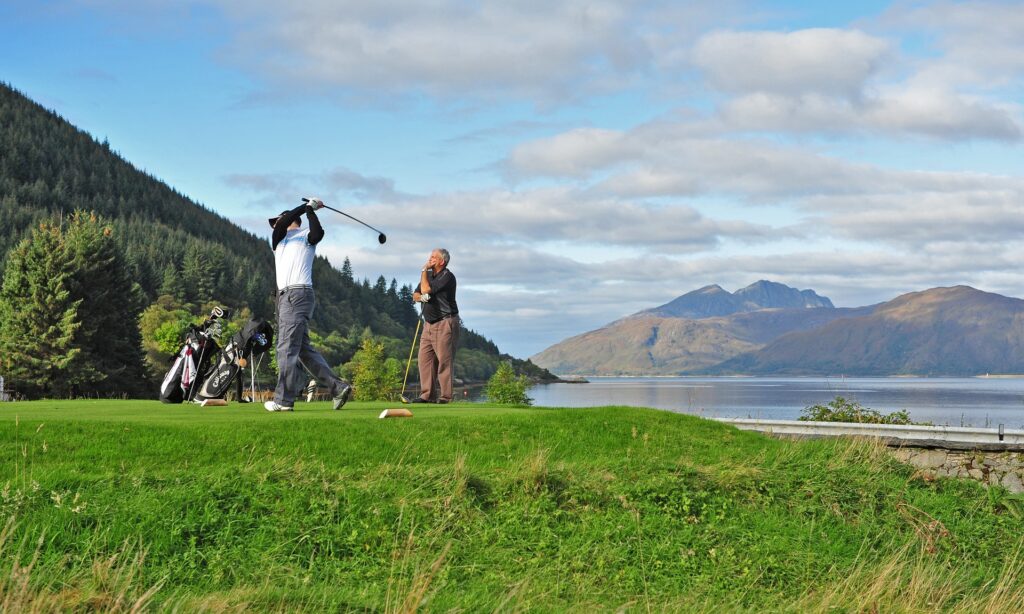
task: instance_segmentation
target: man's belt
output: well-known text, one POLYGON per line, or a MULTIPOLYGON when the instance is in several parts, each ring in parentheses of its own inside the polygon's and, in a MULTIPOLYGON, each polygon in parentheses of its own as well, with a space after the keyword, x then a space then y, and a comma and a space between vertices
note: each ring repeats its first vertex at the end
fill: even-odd
POLYGON ((277 294, 279 296, 284 294, 290 290, 303 289, 312 289, 312 285, 291 285, 279 290, 277 294))
POLYGON ((458 313, 453 313, 455 314, 447 314, 442 316, 436 320, 432 321, 428 321, 429 324, 435 324, 441 321, 451 318, 458 317, 458 313))

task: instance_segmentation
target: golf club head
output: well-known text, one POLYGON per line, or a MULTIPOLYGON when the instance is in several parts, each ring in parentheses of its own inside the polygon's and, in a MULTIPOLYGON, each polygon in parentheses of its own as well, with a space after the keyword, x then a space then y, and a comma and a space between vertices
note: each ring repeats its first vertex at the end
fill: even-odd
POLYGON ((384 233, 380 233, 378 237, 378 240, 380 244, 384 244, 386 242, 387 238, 385 234, 384 233))
POLYGON ((400 394, 400 399, 403 404, 408 404, 411 402, 408 397, 406 397, 403 393, 401 396, 400 394))

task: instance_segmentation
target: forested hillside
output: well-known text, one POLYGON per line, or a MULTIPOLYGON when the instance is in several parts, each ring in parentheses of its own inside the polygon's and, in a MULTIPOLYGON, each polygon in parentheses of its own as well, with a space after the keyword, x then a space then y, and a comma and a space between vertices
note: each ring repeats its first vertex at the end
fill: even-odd
MULTIPOLYGON (((112 223, 136 281, 151 301, 163 293, 172 293, 191 303, 205 303, 213 299, 234 305, 247 304, 257 315, 272 316, 273 258, 265 240, 243 230, 229 220, 192 201, 150 175, 139 171, 102 143, 7 86, 0 86, 0 254, 4 255, 40 221, 53 215, 81 210, 95 212, 112 223)), ((347 278, 321 258, 316 264, 318 285, 326 308, 317 311, 315 326, 322 330, 342 330, 369 325, 377 333, 399 336, 416 323, 412 303, 400 301, 399 290, 380 279, 374 286, 347 278)))
MULTIPOLYGON (((273 318, 273 257, 267 241, 241 229, 229 220, 187 198, 149 174, 140 171, 116 153, 107 142, 101 142, 4 84, 0 84, 0 266, 6 262, 10 250, 47 219, 59 220, 79 210, 94 213, 113 228, 113 237, 123 252, 131 277, 137 282, 145 304, 153 304, 161 296, 172 296, 179 304, 199 306, 215 302, 239 309, 247 307, 257 316, 273 318)), ((349 361, 357 345, 354 341, 367 330, 377 337, 411 340, 416 321, 410 288, 378 276, 375 282, 355 277, 347 261, 340 272, 320 257, 314 266, 320 306, 314 315, 313 329, 322 338, 348 338, 334 353, 336 360, 349 361)), ((465 331, 459 346, 467 350, 456 374, 472 379, 486 377, 495 370, 500 356, 497 346, 473 331, 465 331)), ((532 365, 516 360, 521 369, 531 370, 532 365)))

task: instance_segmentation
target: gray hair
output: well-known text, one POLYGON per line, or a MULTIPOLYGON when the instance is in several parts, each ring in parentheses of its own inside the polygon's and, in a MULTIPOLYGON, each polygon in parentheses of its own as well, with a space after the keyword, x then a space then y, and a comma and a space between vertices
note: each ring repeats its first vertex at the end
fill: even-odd
POLYGON ((437 251, 443 259, 445 266, 447 266, 450 260, 450 255, 447 249, 442 248, 438 248, 434 250, 437 251))

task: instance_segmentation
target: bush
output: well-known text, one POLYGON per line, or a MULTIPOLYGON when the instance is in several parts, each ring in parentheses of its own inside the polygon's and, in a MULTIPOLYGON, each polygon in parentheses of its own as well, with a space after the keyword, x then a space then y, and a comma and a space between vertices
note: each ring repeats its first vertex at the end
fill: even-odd
POLYGON ((384 344, 369 337, 363 339, 361 347, 353 359, 353 385, 357 400, 363 401, 382 400, 393 401, 397 400, 398 390, 401 385, 401 363, 393 358, 385 359, 384 344))
POLYGON ((893 424, 904 425, 913 424, 906 409, 884 415, 872 409, 863 407, 859 402, 848 400, 838 395, 835 399, 824 405, 817 405, 805 407, 799 420, 804 421, 839 422, 867 423, 876 424, 893 424))
POLYGON ((532 399, 527 396, 526 391, 529 384, 528 378, 524 375, 516 376, 511 363, 506 361, 499 364, 497 370, 489 380, 486 386, 486 396, 491 402, 504 404, 519 405, 528 405, 532 404, 532 399))

